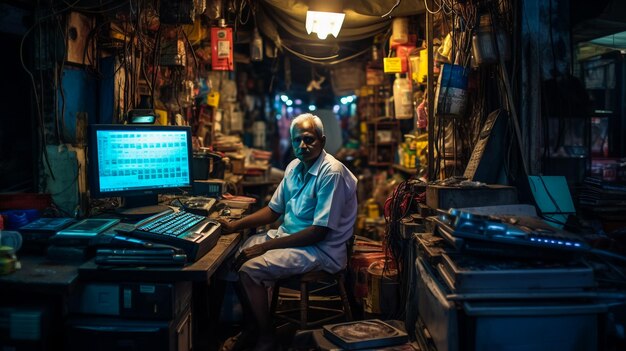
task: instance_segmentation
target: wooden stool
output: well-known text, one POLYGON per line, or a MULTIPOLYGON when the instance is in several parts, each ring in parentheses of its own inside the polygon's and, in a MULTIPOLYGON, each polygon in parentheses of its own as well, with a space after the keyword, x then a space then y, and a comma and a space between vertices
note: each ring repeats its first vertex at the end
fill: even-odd
POLYGON ((352 321, 352 315, 349 301, 345 286, 345 269, 333 274, 323 271, 314 271, 295 276, 276 282, 273 292, 271 305, 270 309, 273 316, 280 318, 299 325, 300 329, 309 329, 340 317, 344 316, 347 321, 352 321), (300 295, 299 308, 276 310, 281 285, 288 281, 295 281, 299 283, 300 289, 300 295), (311 306, 309 299, 310 295, 332 287, 337 286, 342 304, 342 309, 319 306, 311 306), (313 321, 309 321, 309 310, 316 310, 330 313, 330 315, 313 321), (318 283, 323 284, 323 286, 309 292, 309 283, 318 283), (295 312, 299 312, 299 319, 289 316, 295 312))

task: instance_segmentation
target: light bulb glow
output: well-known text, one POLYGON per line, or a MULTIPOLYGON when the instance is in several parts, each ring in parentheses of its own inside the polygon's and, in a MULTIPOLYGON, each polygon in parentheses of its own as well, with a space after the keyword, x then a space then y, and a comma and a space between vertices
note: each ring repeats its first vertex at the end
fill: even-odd
POLYGON ((313 11, 307 11, 306 22, 306 29, 308 34, 317 33, 318 38, 322 40, 326 39, 329 34, 331 34, 336 38, 338 35, 345 17, 344 13, 313 11))

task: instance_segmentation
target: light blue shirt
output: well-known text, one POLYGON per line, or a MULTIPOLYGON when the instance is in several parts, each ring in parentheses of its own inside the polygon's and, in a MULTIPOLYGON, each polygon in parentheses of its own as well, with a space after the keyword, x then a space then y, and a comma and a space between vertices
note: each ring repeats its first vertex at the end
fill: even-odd
POLYGON ((275 237, 292 234, 302 230, 312 225, 321 226, 329 228, 326 238, 316 245, 326 257, 319 257, 324 261, 326 268, 332 272, 345 267, 347 259, 345 243, 352 235, 357 212, 357 205, 356 192, 357 178, 340 162, 331 155, 322 150, 321 155, 306 173, 304 165, 300 160, 295 159, 287 166, 284 177, 274 194, 268 206, 275 212, 284 214, 284 221, 277 231, 269 231, 268 235, 275 237))

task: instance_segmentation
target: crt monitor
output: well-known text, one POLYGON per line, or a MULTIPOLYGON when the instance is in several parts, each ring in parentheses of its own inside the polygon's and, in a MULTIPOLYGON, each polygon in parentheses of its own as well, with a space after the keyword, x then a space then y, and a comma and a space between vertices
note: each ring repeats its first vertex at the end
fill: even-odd
POLYGON ((158 205, 158 193, 177 193, 192 186, 192 147, 190 127, 180 126, 132 125, 112 125, 96 124, 90 126, 88 144, 89 185, 91 197, 95 198, 114 197, 123 197, 123 205, 118 211, 127 216, 142 216, 157 213, 168 208, 158 205))

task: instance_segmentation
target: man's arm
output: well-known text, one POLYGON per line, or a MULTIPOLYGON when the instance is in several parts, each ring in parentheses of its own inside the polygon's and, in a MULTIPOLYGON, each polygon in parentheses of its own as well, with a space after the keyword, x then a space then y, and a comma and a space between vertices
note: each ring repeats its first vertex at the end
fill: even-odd
POLYGON ((238 220, 230 222, 220 220, 222 227, 224 233, 228 233, 259 226, 270 224, 276 221, 280 216, 280 214, 273 211, 267 205, 259 210, 253 213, 238 220))
POLYGON ((261 255, 270 250, 276 249, 300 247, 313 245, 325 239, 325 238, 330 228, 312 225, 296 233, 278 238, 273 239, 257 245, 252 246, 243 250, 237 258, 235 262, 235 269, 237 270, 248 260, 261 255))
POLYGON ((330 228, 313 225, 291 235, 289 235, 270 240, 260 245, 264 247, 265 251, 275 249, 308 246, 313 245, 325 239, 325 238, 330 228))

